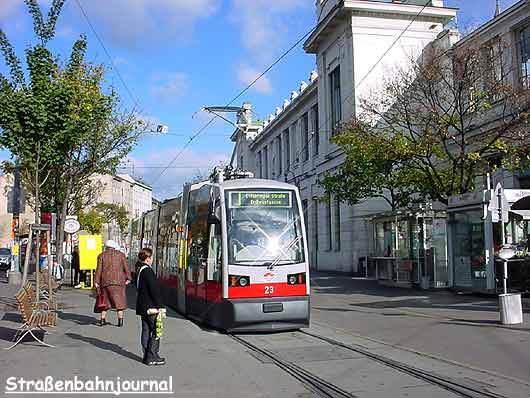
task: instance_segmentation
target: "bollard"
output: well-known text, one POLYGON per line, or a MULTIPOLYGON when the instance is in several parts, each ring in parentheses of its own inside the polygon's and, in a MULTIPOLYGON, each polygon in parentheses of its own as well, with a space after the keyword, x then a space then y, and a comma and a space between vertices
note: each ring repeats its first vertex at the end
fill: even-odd
POLYGON ((508 293, 499 295, 500 318, 502 324, 510 325, 513 324, 519 324, 523 322, 522 304, 521 299, 521 294, 517 293, 508 293))

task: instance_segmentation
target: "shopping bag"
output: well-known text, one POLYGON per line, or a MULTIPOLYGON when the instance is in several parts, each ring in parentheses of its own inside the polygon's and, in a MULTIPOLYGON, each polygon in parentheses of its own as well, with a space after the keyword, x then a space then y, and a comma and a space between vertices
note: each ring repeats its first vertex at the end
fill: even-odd
POLYGON ((97 289, 96 292, 96 300, 94 308, 94 312, 96 313, 100 313, 107 310, 106 301, 105 302, 105 297, 101 289, 97 289))
POLYGON ((159 339, 163 336, 163 323, 165 316, 165 312, 161 311, 157 314, 155 326, 156 335, 156 338, 159 339))

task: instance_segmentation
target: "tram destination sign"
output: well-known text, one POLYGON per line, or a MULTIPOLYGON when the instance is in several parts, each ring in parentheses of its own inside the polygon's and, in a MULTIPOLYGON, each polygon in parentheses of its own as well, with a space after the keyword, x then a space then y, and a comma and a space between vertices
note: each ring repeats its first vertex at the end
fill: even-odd
POLYGON ((239 192, 230 192, 230 208, 264 207, 291 208, 292 206, 292 199, 291 192, 285 191, 253 192, 244 191, 246 192, 239 191, 239 192))

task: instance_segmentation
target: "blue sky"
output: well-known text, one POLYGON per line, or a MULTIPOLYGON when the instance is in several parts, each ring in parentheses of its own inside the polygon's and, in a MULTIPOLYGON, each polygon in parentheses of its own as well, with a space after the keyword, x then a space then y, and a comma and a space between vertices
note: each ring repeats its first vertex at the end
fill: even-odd
MULTIPOLYGON (((145 137, 130 157, 127 168, 119 170, 142 178, 148 183, 154 183, 154 194, 161 199, 177 194, 186 178, 206 173, 212 165, 229 159, 232 149, 229 136, 233 130, 230 125, 218 120, 186 149, 170 169, 159 178, 160 167, 165 166, 209 117, 198 110, 204 105, 224 105, 286 49, 311 28, 315 21, 314 0, 79 0, 99 36, 110 55, 110 59, 94 35, 75 0, 68 0, 58 22, 57 35, 52 44, 57 53, 67 56, 72 44, 81 33, 87 34, 89 41, 88 60, 108 65, 107 81, 119 90, 125 107, 131 108, 137 104, 139 113, 148 120, 169 126, 170 135, 145 137), (132 99, 118 77, 117 68, 132 94, 132 99)), ((250 91, 234 104, 251 101, 257 117, 267 117, 315 67, 314 56, 305 54, 299 46, 250 91)), ((0 25, 15 46, 19 57, 33 39, 31 23, 22 0, 0 0, 0 25)), ((459 26, 476 26, 492 18, 496 0, 445 0, 446 5, 460 8, 459 26)), ((504 9, 518 0, 500 0, 504 9)), ((45 13, 51 0, 40 0, 45 13)), ((0 72, 5 72, 5 66, 0 59, 0 72)), ((8 157, 5 151, 0 157, 8 157)))

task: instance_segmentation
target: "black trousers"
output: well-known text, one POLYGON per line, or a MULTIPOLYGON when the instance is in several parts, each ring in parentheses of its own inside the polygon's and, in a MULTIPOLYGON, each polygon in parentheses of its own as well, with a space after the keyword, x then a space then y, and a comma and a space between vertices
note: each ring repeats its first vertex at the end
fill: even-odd
POLYGON ((73 285, 76 286, 77 285, 82 281, 86 283, 86 271, 84 270, 80 270, 76 268, 74 268, 74 270, 73 285))
POLYGON ((145 315, 141 317, 142 321, 141 343, 144 354, 143 359, 144 363, 154 361, 160 359, 159 355, 160 339, 156 339, 156 319, 157 315, 145 315))

